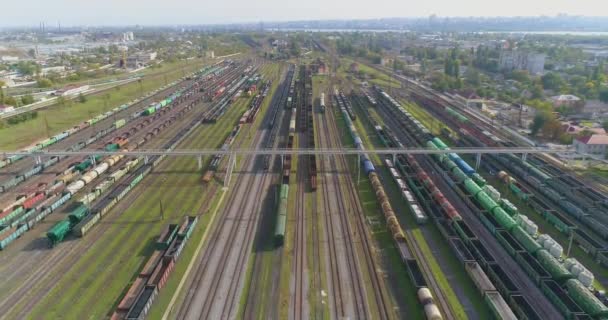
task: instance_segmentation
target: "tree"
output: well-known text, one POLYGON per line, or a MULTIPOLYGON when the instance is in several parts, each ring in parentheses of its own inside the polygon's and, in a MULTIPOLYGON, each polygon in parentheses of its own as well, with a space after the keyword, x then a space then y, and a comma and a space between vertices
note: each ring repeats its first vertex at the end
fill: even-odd
POLYGON ((22 74, 25 75, 33 75, 37 73, 37 70, 39 70, 40 66, 33 62, 29 62, 21 61, 16 66, 17 71, 22 74))
POLYGON ((465 78, 467 83, 474 87, 477 87, 481 85, 481 76, 478 70, 474 69, 473 67, 469 67, 467 70, 466 74, 466 78, 465 78))
POLYGON ((532 86, 531 95, 533 100, 534 99, 542 99, 544 95, 544 93, 541 85, 539 84, 532 86))
POLYGON ((32 104, 34 101, 33 95, 29 94, 21 97, 21 103, 24 105, 32 104))
POLYGON ((86 96, 81 93, 79 93, 78 100, 81 103, 85 103, 87 100, 86 96))
POLYGON ((67 102, 67 99, 63 96, 59 96, 57 100, 57 102, 61 107, 65 107, 67 102))
POLYGON ((4 102, 2 103, 13 106, 17 106, 17 102, 15 98, 11 96, 5 96, 4 98, 4 102))
POLYGON ((604 120, 602 123, 602 128, 603 126, 604 130, 608 131, 608 120, 604 120))
POLYGON ((43 88, 47 88, 52 87, 53 83, 51 80, 44 78, 42 78, 37 81, 37 83, 38 87, 43 88))
POLYGON ((542 128, 545 124, 547 119, 546 118, 543 114, 544 113, 537 113, 534 118, 532 123, 530 125, 531 134, 532 136, 536 136, 537 134, 542 128))
POLYGON ((526 102, 526 104, 538 111, 543 112, 549 113, 553 112, 553 106, 550 102, 536 99, 534 100, 530 100, 526 102))
POLYGON ((528 71, 522 70, 515 70, 508 75, 509 78, 515 80, 519 82, 526 83, 530 82, 530 77, 528 71))
POLYGON ((295 41, 291 41, 290 46, 290 53, 292 56, 296 56, 296 57, 300 55, 300 48, 297 42, 295 41))
POLYGON ((604 87, 600 90, 599 95, 600 102, 601 101, 607 103, 608 103, 608 87, 604 87))
POLYGON ((548 72, 548 73, 542 76, 541 79, 544 89, 554 90, 555 91, 559 91, 560 89, 564 84, 564 82, 562 78, 556 73, 552 72, 548 72))

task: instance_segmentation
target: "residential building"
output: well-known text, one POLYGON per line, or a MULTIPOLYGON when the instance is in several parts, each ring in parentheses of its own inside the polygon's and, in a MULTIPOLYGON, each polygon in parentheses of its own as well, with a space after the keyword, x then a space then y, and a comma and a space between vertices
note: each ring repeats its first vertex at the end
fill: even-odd
POLYGON ((134 40, 134 36, 133 32, 126 32, 122 34, 123 41, 125 42, 132 41, 134 40))
POLYGON ((587 100, 585 101, 584 112, 592 113, 594 112, 601 113, 608 112, 608 103, 603 102, 599 100, 587 100))
POLYGON ((521 70, 527 70, 531 74, 542 74, 544 70, 545 58, 547 57, 543 54, 522 51, 510 50, 502 50, 499 57, 499 66, 500 70, 506 71, 521 70))
POLYGON ((606 134, 606 132, 603 128, 597 127, 590 128, 569 123, 570 122, 566 122, 561 124, 564 131, 565 132, 572 135, 576 135, 584 131, 587 131, 593 133, 593 134, 604 135, 606 134))
POLYGON ((567 94, 563 95, 560 95, 551 97, 550 99, 555 107, 565 107, 573 109, 580 111, 584 108, 585 104, 583 100, 582 101, 579 97, 572 95, 567 94))
POLYGON ((382 57, 381 60, 381 65, 384 66, 392 66, 393 60, 393 59, 386 57, 382 57))
POLYGON ((573 145, 576 151, 580 153, 593 155, 600 156, 604 158, 608 149, 608 136, 604 135, 594 134, 590 136, 577 138, 573 140, 573 145))

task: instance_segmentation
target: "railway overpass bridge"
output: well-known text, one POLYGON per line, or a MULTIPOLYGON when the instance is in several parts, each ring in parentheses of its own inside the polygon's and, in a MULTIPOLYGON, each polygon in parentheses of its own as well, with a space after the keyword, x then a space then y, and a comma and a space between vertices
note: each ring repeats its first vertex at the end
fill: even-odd
MULTIPOLYGON (((32 152, 0 150, 0 155, 7 157, 18 155, 35 158, 37 164, 42 163, 44 159, 56 156, 64 157, 69 156, 85 157, 90 156, 94 160, 93 155, 108 156, 119 154, 130 157, 142 157, 147 164, 149 156, 179 157, 195 157, 198 161, 199 170, 202 168, 202 157, 207 156, 213 156, 217 155, 229 157, 228 173, 232 172, 238 156, 252 155, 257 156, 282 156, 290 155, 294 156, 303 155, 328 156, 340 155, 360 157, 365 154, 392 156, 394 162, 396 155, 429 155, 454 153, 461 154, 471 154, 476 156, 475 170, 479 168, 483 154, 519 154, 525 162, 527 154, 562 154, 575 155, 580 153, 573 149, 560 150, 540 147, 495 147, 477 148, 465 147, 442 150, 425 148, 385 148, 361 150, 353 148, 329 148, 309 149, 305 148, 287 149, 276 148, 272 149, 190 149, 175 150, 161 149, 148 149, 133 151, 119 150, 115 151, 95 150, 88 150, 84 149, 76 151, 46 149, 32 152)), ((608 161, 589 155, 582 155, 604 163, 608 163, 608 161)), ((229 173, 226 178, 231 177, 229 173)))

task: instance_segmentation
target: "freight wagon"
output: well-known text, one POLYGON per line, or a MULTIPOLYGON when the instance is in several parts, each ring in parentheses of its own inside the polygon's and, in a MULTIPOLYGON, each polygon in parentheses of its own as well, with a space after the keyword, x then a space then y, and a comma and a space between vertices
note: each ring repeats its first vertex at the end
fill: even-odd
POLYGON ((274 234, 274 238, 275 246, 282 246, 283 244, 284 238, 287 219, 287 201, 289 193, 289 184, 282 184, 280 188, 279 195, 279 202, 277 211, 277 215, 274 234))

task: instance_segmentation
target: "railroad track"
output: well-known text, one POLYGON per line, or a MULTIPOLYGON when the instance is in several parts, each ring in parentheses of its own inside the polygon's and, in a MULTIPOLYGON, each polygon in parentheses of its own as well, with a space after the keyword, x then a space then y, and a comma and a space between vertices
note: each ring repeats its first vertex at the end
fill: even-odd
POLYGON ((295 208, 294 256, 293 261, 292 272, 295 276, 295 288, 291 303, 292 309, 292 313, 289 319, 307 319, 306 305, 305 301, 307 297, 307 291, 305 279, 307 277, 305 272, 306 266, 306 228, 305 217, 306 213, 305 202, 306 192, 305 194, 306 184, 306 180, 308 172, 303 166, 306 166, 304 159, 307 156, 300 156, 298 161, 297 180, 297 190, 295 208))
MULTIPOLYGON (((122 118, 129 117, 134 111, 147 106, 152 102, 173 92, 180 86, 187 86, 193 83, 195 80, 186 80, 148 97, 113 115, 81 130, 50 146, 48 148, 52 150, 63 150, 74 144, 86 139, 93 134, 97 133, 98 129, 109 127, 113 122, 122 118)), ((0 170, 0 184, 6 183, 7 179, 34 166, 35 162, 33 158, 27 157, 5 167, 0 170)))
MULTIPOLYGON (((382 285, 383 281, 380 275, 376 270, 377 263, 374 258, 374 247, 370 240, 371 235, 368 233, 361 203, 355 190, 357 185, 353 182, 352 174, 346 174, 347 185, 346 189, 352 202, 356 208, 354 216, 356 224, 356 232, 359 236, 364 253, 364 258, 370 278, 378 314, 380 319, 387 319, 391 318, 391 314, 390 308, 387 302, 388 295, 382 285)), ((349 167, 344 156, 339 156, 338 158, 343 169, 348 172, 349 167)), ((331 109, 329 115, 332 119, 331 123, 335 132, 339 132, 336 123, 335 115, 331 109)), ((339 144, 339 138, 336 138, 338 146, 339 144)))
MULTIPOLYGON (((260 171, 259 177, 252 173, 245 176, 236 183, 238 189, 233 190, 229 198, 226 216, 218 222, 201 258, 202 262, 197 269, 193 281, 194 286, 189 289, 184 302, 177 316, 178 319, 189 319, 210 317, 219 319, 230 318, 236 310, 235 306, 238 289, 244 272, 238 269, 246 265, 246 261, 248 257, 249 245, 243 245, 235 251, 233 243, 251 243, 259 215, 259 208, 264 192, 257 188, 266 186, 270 174, 260 171), (221 282, 226 282, 232 276, 226 292, 222 294, 221 282), (230 213, 237 202, 236 215, 231 217, 230 213), (239 201, 238 197, 243 194, 247 194, 247 199, 239 201), (204 284, 207 277, 212 277, 209 285, 204 284), (246 220, 244 227, 235 222, 246 220), (200 291, 205 291, 202 298, 197 295, 200 291), (215 268, 210 263, 214 261, 218 262, 215 268), (220 307, 219 315, 215 309, 220 307), (251 192, 251 190, 260 190, 260 192, 251 192), (245 216, 246 212, 253 216, 245 216), (230 259, 234 254, 238 255, 230 259)), ((247 171, 258 171, 256 157, 247 157, 242 167, 247 171)), ((263 135, 259 130, 255 135, 253 144, 258 147, 263 135)))
MULTIPOLYGON (((293 286, 294 290, 291 299, 290 305, 291 313, 289 318, 297 320, 310 318, 309 313, 309 307, 306 301, 308 294, 308 289, 305 280, 308 276, 306 272, 306 249, 307 245, 306 238, 306 210, 305 206, 306 198, 307 178, 309 173, 308 156, 299 156, 298 161, 297 176, 296 174, 297 189, 295 205, 295 219, 293 258, 292 273, 295 277, 293 286)), ((297 109, 300 114, 299 120, 298 147, 308 147, 307 136, 306 132, 302 133, 302 129, 307 131, 306 124, 307 119, 306 114, 307 111, 305 82, 307 81, 306 72, 300 72, 302 77, 297 92, 297 109)))
MULTIPOLYGON (((146 192, 148 192, 162 182, 162 178, 156 176, 151 177, 155 181, 147 181, 142 188, 136 188, 135 192, 132 197, 122 201, 117 205, 119 207, 112 209, 122 213, 132 204, 135 199, 146 192)), ((127 239, 130 241, 143 242, 147 240, 149 234, 145 232, 141 233, 135 238, 133 238, 131 232, 121 232, 121 240, 108 251, 113 252, 121 243, 127 239)), ((113 224, 113 219, 117 217, 115 215, 113 218, 105 219, 106 222, 95 228, 96 235, 89 234, 87 237, 92 240, 91 245, 97 242, 105 232, 108 227, 113 224)), ((84 271, 94 267, 95 260, 88 260, 88 264, 79 266, 80 270, 84 271)), ((187 187, 180 190, 176 190, 174 196, 179 197, 183 197, 189 193, 187 187)), ((78 260, 64 262, 63 265, 67 266, 65 270, 59 272, 60 275, 68 271, 78 260)), ((29 303, 33 306, 39 299, 30 299, 27 306, 23 308, 23 318, 26 312, 32 309, 28 307, 29 303)), ((152 202, 146 206, 145 211, 156 210, 156 204, 152 202)), ((127 259, 131 252, 125 252, 120 256, 115 256, 117 260, 127 259)), ((80 314, 75 318, 84 318, 88 317, 87 310, 82 310, 84 314, 80 314)), ((55 285, 51 282, 46 290, 42 290, 40 294, 44 295, 45 291, 50 289, 55 285)), ((131 224, 124 227, 130 230, 136 226, 135 225, 131 224)), ((198 211, 199 213, 203 212, 205 204, 204 203, 198 211)), ((183 208, 188 212, 192 211, 195 208, 183 208)), ((187 178, 185 177, 179 180, 178 185, 182 185, 181 182, 187 178)), ((50 305, 54 304, 50 302, 46 303, 50 305)), ((209 194, 213 194, 213 189, 209 194)), ((162 144, 159 140, 158 144, 162 144)), ((21 318, 20 314, 17 318, 21 318)), ((174 133, 178 131, 177 129, 174 133)))
MULTIPOLYGON (((34 262, 26 265, 35 265, 38 267, 48 269, 52 269, 54 265, 61 266, 67 266, 63 270, 58 272, 59 275, 65 273, 69 268, 71 266, 75 263, 80 256, 73 252, 77 246, 73 246, 69 246, 66 250, 70 251, 60 250, 53 250, 51 259, 45 259, 43 264, 34 262), (71 255, 71 261, 60 260, 66 255, 71 255)), ((42 285, 39 281, 43 275, 48 276, 48 272, 44 272, 40 270, 33 274, 29 279, 20 283, 22 286, 18 291, 22 289, 29 295, 31 291, 27 288, 33 288, 30 286, 36 285, 36 289, 42 285), (23 289, 24 287, 27 289, 23 289)), ((182 128, 190 122, 188 121, 183 121, 183 123, 180 122, 181 126, 172 126, 173 129, 169 129, 172 134, 176 134, 182 128)), ((161 144, 160 139, 155 139, 150 143, 155 143, 159 146, 161 144)), ((93 238, 92 242, 89 242, 91 245, 96 242, 95 238, 91 235, 88 236, 89 239, 93 238)), ((201 110, 199 113, 199 117, 204 115, 207 110, 201 110)), ((3 306, 8 304, 9 308, 14 304, 6 300, 2 302, 9 302, 3 305, 3 306)), ((44 292, 49 290, 52 288, 52 284, 46 289, 39 290, 44 292)), ((121 203, 128 206, 129 201, 121 201, 121 203)), ((78 244, 79 244, 78 248, 86 244, 80 244, 84 242, 79 241, 78 244)), ((30 299, 31 303, 40 300, 38 299, 30 299)), ((102 224, 99 229, 103 229, 104 224, 102 224)), ((86 252, 86 248, 81 251, 81 253, 86 252)), ((47 285, 48 280, 47 279, 43 285, 47 285)), ((168 117, 172 114, 170 113, 165 116, 168 117)), ((186 101, 185 106, 189 103, 186 101)), ((101 233, 97 233, 97 235, 101 235, 101 233)), ((12 290, 11 293, 16 294, 12 290)), ((16 296, 19 296, 18 292, 17 292, 16 296)), ((194 96, 193 100, 197 98, 194 96)), ((58 276, 54 278, 60 278, 58 276)), ((23 310, 29 310, 27 308, 23 310)), ((18 268, 12 268, 15 269, 20 269, 18 268)), ((177 119, 182 119, 181 117, 177 119)), ((42 241, 45 243, 47 241, 42 241)), ((32 254, 31 256, 35 258, 32 254)), ((185 120, 186 118, 182 118, 185 120)))
MULTIPOLYGON (((494 237, 483 225, 474 212, 475 208, 472 208, 462 200, 450 186, 444 175, 436 173, 441 172, 441 168, 437 167, 427 158, 418 157, 420 164, 430 175, 432 173, 437 186, 454 206, 478 237, 487 247, 493 254, 497 261, 509 275, 515 284, 520 288, 521 294, 525 296, 539 313, 547 317, 547 319, 560 319, 561 316, 540 290, 540 289, 533 284, 520 266, 507 253, 494 237)), ((403 142, 409 145, 417 145, 415 138, 406 129, 402 128, 396 119, 400 117, 395 111, 387 107, 380 107, 380 114, 384 115, 384 119, 385 123, 390 125, 394 132, 398 133, 403 142), (386 111, 387 108, 392 111, 386 111)))
MULTIPOLYGON (((48 147, 51 150, 62 150, 79 142, 84 141, 92 134, 99 132, 101 128, 105 129, 119 119, 124 118, 129 120, 133 112, 140 107, 147 107, 150 103, 158 100, 175 91, 177 87, 185 85, 188 86, 194 83, 196 80, 185 80, 178 84, 169 88, 163 90, 151 96, 147 97, 114 115, 83 129, 48 147)), ((1 185, 18 173, 22 173, 31 168, 35 165, 34 159, 30 157, 25 158, 4 168, 0 169, 1 185)), ((238 71, 243 70, 244 66, 240 65, 233 68, 227 71, 211 82, 207 83, 203 83, 201 87, 207 89, 215 83, 219 83, 225 80, 238 75, 238 71)), ((133 120, 136 121, 141 121, 142 117, 133 120)), ((114 131, 108 134, 113 135, 117 131, 114 131)), ((61 159, 59 162, 65 161, 67 159, 61 159)), ((101 138, 107 139, 107 135, 101 138)), ((132 121, 128 121, 127 124, 131 123, 132 121)), ((33 175, 34 178, 39 175, 33 175)))
MULTIPOLYGON (((434 276, 431 268, 430 268, 428 260, 426 256, 422 251, 418 242, 412 234, 410 230, 404 230, 408 241, 414 250, 423 272, 426 276, 427 281, 434 294, 435 299, 443 315, 448 319, 455 319, 454 314, 455 314, 453 308, 445 296, 434 276)), ((393 117, 397 116, 396 114, 390 115, 386 112, 384 108, 380 108, 380 113, 385 115, 385 121, 395 127, 400 128, 400 125, 395 121, 393 117)), ((410 143, 416 143, 409 135, 407 141, 410 143)))
MULTIPOLYGON (((27 306, 32 306, 39 300, 31 297, 31 291, 35 288, 43 294, 52 288, 55 282, 60 280, 54 277, 48 278, 49 272, 44 270, 52 270, 57 274, 62 274, 66 272, 80 259, 81 255, 96 243, 111 224, 103 223, 87 237, 89 241, 80 241, 66 244, 67 248, 63 247, 62 250, 55 249, 48 254, 51 256, 45 256, 43 263, 37 263, 38 270, 26 279, 21 282, 21 287, 17 290, 13 290, 11 298, 4 299, 0 305, 0 310, 3 310, 3 314, 7 314, 13 306, 23 299, 30 298, 28 302, 20 315, 26 316, 23 314, 31 309, 27 306), (40 290, 40 286, 45 287, 40 290)), ((182 128, 189 123, 189 121, 181 121, 180 126, 176 126, 167 133, 171 134, 176 134, 182 128)), ((131 203, 128 199, 120 202, 114 210, 121 211, 120 208, 126 209, 131 203)), ((146 188, 137 188, 137 192, 128 194, 129 199, 134 199, 144 192, 146 188)), ((163 142, 156 139, 151 143, 159 145, 163 142)), ((46 243, 45 239, 38 239, 36 243, 42 241, 46 243)), ((199 114, 203 115, 206 110, 200 110, 199 114)), ((169 117, 173 113, 167 113, 165 117, 169 117)), ((181 118, 184 120, 188 118, 181 118)))
MULTIPOLYGON (((261 315, 266 318, 271 319, 277 318, 277 308, 273 308, 268 306, 264 307, 258 300, 260 296, 270 296, 269 301, 279 301, 280 272, 283 254, 282 250, 274 248, 273 230, 269 229, 268 235, 261 234, 264 231, 258 231, 255 247, 261 250, 267 250, 269 246, 273 246, 274 252, 271 263, 272 267, 270 281, 261 277, 251 277, 250 282, 246 283, 248 295, 244 308, 243 317, 247 319, 253 319, 261 315)), ((285 122, 283 107, 287 99, 291 79, 288 75, 286 78, 282 75, 279 81, 280 84, 272 97, 271 104, 267 111, 265 120, 262 124, 262 128, 268 132, 264 140, 264 148, 271 149, 278 147, 279 143, 276 138, 279 132, 287 130, 288 123, 285 122)), ((280 167, 271 155, 264 155, 262 158, 265 170, 275 173, 280 171, 280 167)), ((279 200, 275 199, 273 203, 272 209, 263 214, 260 223, 264 224, 273 225, 272 221, 276 219, 276 204, 279 200)), ((263 265, 263 259, 262 255, 256 254, 254 258, 252 274, 258 275, 264 273, 267 266, 263 265)))
MULTIPOLYGON (((3 203, 2 207, 9 204, 13 201, 11 196, 26 193, 30 193, 32 188, 42 183, 52 183, 57 173, 65 171, 71 163, 80 159, 77 157, 68 157, 61 160, 52 166, 46 169, 41 173, 35 175, 28 179, 26 184, 21 184, 5 193, 0 196, 0 203, 3 203)), ((144 124, 146 128, 152 123, 149 119, 155 120, 161 116, 157 115, 147 117, 141 117, 129 122, 125 126, 110 133, 87 147, 93 149, 103 147, 106 140, 119 136, 134 127, 138 127, 144 124)), ((78 141, 86 140, 86 138, 75 140, 85 134, 89 128, 94 128, 100 125, 96 123, 94 126, 87 128, 80 132, 63 140, 56 145, 51 146, 52 149, 63 148, 73 144, 78 141)), ((241 66, 221 77, 216 81, 223 81, 227 77, 231 76, 233 77, 237 75, 237 71, 244 67, 241 66)), ((23 167, 27 168, 34 159, 22 160, 15 164, 14 166, 23 167)), ((168 92, 173 92, 169 89, 147 99, 152 102, 155 97, 162 96, 168 92)), ((133 111, 133 106, 120 113, 127 113, 133 111)), ((135 141, 134 137, 129 137, 130 141, 135 141)), ((190 81, 189 84, 195 81, 190 81)), ((13 165, 8 167, 13 168, 13 165)))
MULTIPOLYGON (((334 157, 322 159, 319 172, 322 173, 322 187, 324 211, 325 230, 329 248, 329 261, 331 285, 329 289, 333 301, 330 305, 330 311, 334 319, 347 317, 358 319, 366 318, 370 316, 368 309, 363 282, 356 259, 357 253, 353 245, 354 239, 349 223, 347 215, 352 214, 345 204, 347 203, 340 187, 339 169, 334 157)), ((335 139, 331 138, 332 134, 339 134, 329 126, 327 118, 319 116, 320 129, 319 136, 320 147, 333 147, 335 139)))

